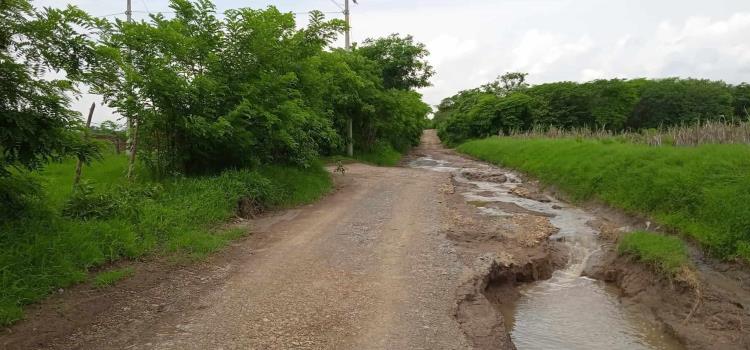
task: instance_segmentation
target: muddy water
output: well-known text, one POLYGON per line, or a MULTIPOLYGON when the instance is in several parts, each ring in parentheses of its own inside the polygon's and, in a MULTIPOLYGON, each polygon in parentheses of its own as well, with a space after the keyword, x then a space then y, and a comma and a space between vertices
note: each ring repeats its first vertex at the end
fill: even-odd
POLYGON ((452 164, 444 160, 422 157, 412 162, 410 166, 436 171, 452 173, 456 181, 468 185, 462 194, 468 202, 479 203, 479 210, 490 216, 508 216, 512 214, 496 208, 483 207, 481 203, 512 203, 529 210, 550 216, 550 221, 559 231, 550 238, 564 242, 569 249, 568 263, 564 269, 556 271, 550 279, 529 284, 520 288, 521 296, 517 302, 503 310, 512 338, 518 349, 683 349, 675 339, 665 334, 657 324, 627 310, 618 301, 616 289, 601 282, 580 276, 588 260, 601 246, 597 238, 598 232, 588 224, 595 217, 582 210, 550 198, 550 202, 542 202, 513 195, 510 191, 521 184, 521 179, 512 173, 504 171, 508 181, 499 183, 471 180, 464 174, 468 171, 487 171, 498 172, 496 168, 477 162, 466 164, 452 164))

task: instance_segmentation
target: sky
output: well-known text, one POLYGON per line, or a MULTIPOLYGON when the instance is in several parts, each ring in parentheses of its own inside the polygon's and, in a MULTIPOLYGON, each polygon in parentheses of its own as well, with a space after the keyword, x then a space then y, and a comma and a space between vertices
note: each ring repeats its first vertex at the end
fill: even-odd
MULTIPOLYGON (((422 90, 426 102, 433 105, 463 89, 472 88, 493 80, 504 72, 517 71, 529 73, 529 81, 533 84, 556 81, 584 81, 602 78, 639 78, 686 77, 718 79, 733 83, 750 82, 750 0, 476 0, 472 1, 426 0, 359 0, 359 5, 352 5, 352 38, 355 42, 396 33, 413 35, 417 41, 424 42, 431 53, 429 60, 436 70, 431 86, 422 90)), ((214 0, 219 10, 241 7, 261 8, 272 5, 283 11, 304 12, 315 9, 333 13, 344 0, 214 0)), ((127 0, 33 0, 36 6, 61 7, 71 3, 96 16, 123 13, 127 0)), ((168 0, 132 0, 136 18, 145 18, 148 12, 169 11, 168 0)), ((98 97, 86 94, 74 103, 74 108, 83 112, 98 97)), ((94 119, 95 123, 114 118, 109 110, 100 108, 94 119)), ((306 23, 306 15, 297 15, 301 26, 306 23)), ((344 17, 337 14, 327 14, 336 17, 344 17)))

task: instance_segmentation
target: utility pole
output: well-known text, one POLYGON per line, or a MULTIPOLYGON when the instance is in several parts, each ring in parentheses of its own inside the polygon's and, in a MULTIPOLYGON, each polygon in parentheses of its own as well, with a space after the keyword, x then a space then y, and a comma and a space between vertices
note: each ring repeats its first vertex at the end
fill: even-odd
MULTIPOLYGON (((351 48, 350 29, 350 7, 349 0, 345 0, 345 4, 344 11, 346 26, 347 26, 345 34, 345 48, 348 52, 351 48)), ((348 143, 347 146, 347 154, 349 157, 353 157, 353 121, 351 116, 349 116, 347 124, 348 143)), ((356 0, 352 0, 355 2, 356 4, 356 0)))
MULTIPOLYGON (((126 116, 126 122, 127 128, 126 132, 127 136, 126 141, 126 154, 130 154, 133 150, 132 151, 133 139, 133 121, 131 116, 129 112, 126 116)), ((127 22, 132 22, 132 0, 127 0, 127 6, 125 11, 127 22)))

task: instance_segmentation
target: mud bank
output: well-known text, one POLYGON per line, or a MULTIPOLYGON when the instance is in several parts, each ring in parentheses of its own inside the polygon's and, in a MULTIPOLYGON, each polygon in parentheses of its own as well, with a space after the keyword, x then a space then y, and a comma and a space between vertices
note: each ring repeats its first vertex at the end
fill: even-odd
POLYGON ((512 261, 512 257, 490 254, 479 256, 474 269, 477 273, 458 289, 455 316, 465 334, 476 349, 516 349, 510 336, 509 327, 502 312, 502 305, 513 302, 518 298, 517 285, 550 278, 555 267, 548 253, 531 259, 525 264, 518 264, 512 261))
MULTIPOLYGON (((630 293, 646 296, 632 289, 636 280, 651 290, 658 277, 654 273, 639 280, 617 270, 613 266, 631 266, 648 272, 647 268, 627 260, 615 261, 614 247, 619 234, 646 222, 637 218, 616 218, 612 220, 595 208, 579 208, 559 199, 558 194, 543 190, 537 183, 513 172, 458 155, 434 142, 434 146, 421 149, 408 162, 409 166, 451 174, 451 187, 443 190, 449 194, 444 229, 446 236, 455 242, 461 261, 473 271, 457 291, 455 316, 468 338, 477 348, 524 349, 572 348, 581 349, 662 349, 707 348, 714 336, 698 333, 687 336, 657 311, 665 306, 631 298, 630 293)), ((693 311, 695 298, 688 289, 684 289, 685 300, 669 300, 678 307, 693 311)), ((669 298, 674 289, 663 289, 654 291, 664 299, 669 298)), ((721 327, 726 328, 732 326, 731 322, 724 322, 721 327)), ((673 280, 664 286, 676 288, 673 280)), ((739 329, 728 333, 738 334, 739 329)), ((736 349, 745 345, 740 342, 736 349)))
MULTIPOLYGON (((615 250, 615 243, 621 234, 621 230, 613 230, 611 222, 622 220, 625 216, 618 214, 612 215, 613 210, 607 209, 612 219, 608 227, 602 228, 608 233, 602 237, 611 243, 586 267, 584 274, 593 278, 604 281, 618 287, 623 305, 632 310, 650 316, 663 327, 664 332, 671 334, 682 343, 686 349, 750 349, 750 274, 745 267, 736 264, 719 262, 702 254, 693 246, 692 257, 694 267, 674 277, 668 277, 657 272, 651 267, 624 256, 619 256, 615 250)), ((632 222, 636 218, 625 218, 632 222)))

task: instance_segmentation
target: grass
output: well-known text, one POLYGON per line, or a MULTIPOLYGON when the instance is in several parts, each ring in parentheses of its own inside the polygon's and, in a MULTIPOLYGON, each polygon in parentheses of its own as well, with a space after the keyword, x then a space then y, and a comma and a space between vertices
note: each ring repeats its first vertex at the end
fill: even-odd
POLYGON ((360 154, 355 154, 355 158, 360 161, 367 163, 374 164, 378 166, 394 166, 398 165, 404 155, 389 146, 381 146, 375 148, 369 152, 364 153, 360 154))
POLYGON ((338 155, 324 158, 325 163, 330 164, 335 164, 340 161, 344 164, 359 162, 379 166, 390 167, 397 166, 401 161, 404 155, 389 145, 378 145, 370 151, 365 152, 355 153, 354 157, 350 157, 338 155))
POLYGON ((217 176, 173 179, 161 182, 139 181, 129 184, 123 179, 126 163, 123 156, 107 155, 105 159, 83 168, 83 177, 94 190, 90 195, 75 196, 74 212, 87 209, 86 219, 62 215, 63 208, 70 207, 74 161, 51 165, 35 176, 42 179, 45 196, 23 217, 0 222, 0 301, 0 325, 8 325, 22 318, 24 305, 40 300, 53 290, 86 281, 90 269, 111 262, 151 255, 164 255, 199 259, 225 246, 228 242, 245 234, 243 230, 228 228, 223 223, 234 216, 239 198, 250 197, 266 209, 282 208, 311 202, 323 196, 333 186, 329 174, 318 163, 307 169, 279 166, 265 166, 255 170, 231 170, 217 176))
POLYGON ((460 151, 490 162, 518 169, 536 177, 546 184, 555 185, 578 201, 598 199, 629 212, 650 216, 667 227, 691 237, 717 256, 728 259, 739 258, 750 261, 750 148, 746 145, 704 145, 693 147, 681 147, 669 146, 655 147, 609 139, 592 140, 563 138, 559 139, 497 137, 468 142, 458 147, 460 151))
POLYGON ((126 268, 116 269, 99 273, 94 278, 92 283, 94 287, 99 288, 104 288, 113 285, 119 281, 126 278, 133 276, 135 272, 133 268, 127 267, 126 268))
POLYGON ((618 245, 618 252, 621 254, 627 254, 636 257, 638 260, 653 266, 658 270, 669 275, 675 275, 689 264, 689 260, 686 247, 683 241, 676 237, 663 235, 644 231, 637 231, 624 235, 621 239, 618 245))

